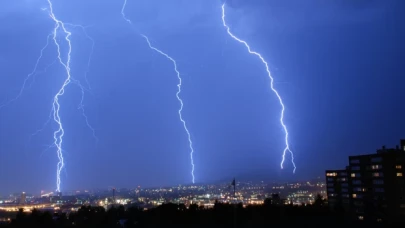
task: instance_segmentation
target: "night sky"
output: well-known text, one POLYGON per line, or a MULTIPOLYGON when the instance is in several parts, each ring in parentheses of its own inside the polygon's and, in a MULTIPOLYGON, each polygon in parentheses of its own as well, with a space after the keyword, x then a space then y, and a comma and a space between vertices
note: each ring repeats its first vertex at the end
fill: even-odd
MULTIPOLYGON (((149 48, 140 33, 147 35, 153 45, 175 58, 184 81, 181 96, 184 102, 183 116, 187 123, 193 140, 196 183, 202 183, 229 180, 234 177, 256 180, 298 180, 322 176, 325 169, 344 168, 348 155, 372 153, 383 145, 394 147, 405 134, 405 0, 376 1, 268 0, 232 0, 226 5, 227 21, 234 34, 248 42, 253 50, 260 52, 270 65, 275 84, 286 106, 285 121, 290 133, 290 140, 297 167, 296 174, 292 174, 293 167, 287 155, 284 170, 279 169, 284 143, 284 132, 279 122, 280 106, 276 97, 269 87, 269 81, 264 66, 258 58, 249 54, 243 45, 233 40, 226 32, 221 20, 221 0, 129 0, 124 14, 133 22, 132 26, 121 17, 122 0, 73 0, 67 1, 53 0, 54 12, 59 19, 67 23, 85 25, 87 33, 94 41, 94 52, 90 41, 80 27, 67 26, 72 33, 72 76, 86 86, 86 71, 90 88, 85 93, 83 104, 89 122, 95 130, 98 142, 88 127, 80 109, 81 89, 74 84, 70 84, 60 101, 61 107, 60 113, 65 128, 64 143, 65 168, 62 173, 62 191, 93 188, 178 185, 191 183, 191 167, 187 137, 178 116, 179 103, 175 96, 178 82, 171 62, 149 48)), ((48 120, 52 106, 52 100, 66 77, 64 70, 56 61, 56 46, 51 41, 38 65, 37 74, 28 80, 26 88, 19 99, 0 109, 0 194, 23 191, 37 193, 41 190, 54 191, 56 183, 57 148, 51 147, 56 123, 48 120)), ((48 7, 46 0, 1 0, 0 5, 0 105, 17 96, 26 76, 32 72, 41 49, 45 45, 54 25, 46 10, 40 10, 48 7)), ((67 50, 64 44, 62 52, 67 50)))

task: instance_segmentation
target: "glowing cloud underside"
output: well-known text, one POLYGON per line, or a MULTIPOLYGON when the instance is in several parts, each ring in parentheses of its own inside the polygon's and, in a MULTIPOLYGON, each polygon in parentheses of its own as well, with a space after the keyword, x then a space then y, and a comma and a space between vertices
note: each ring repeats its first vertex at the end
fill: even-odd
MULTIPOLYGON (((191 135, 187 127, 186 121, 182 118, 183 102, 180 96, 182 84, 182 79, 179 71, 178 70, 176 61, 171 57, 167 54, 160 50, 152 46, 147 36, 146 36, 142 34, 140 35, 145 39, 148 44, 149 48, 164 56, 165 57, 173 63, 174 69, 175 72, 179 81, 178 86, 177 84, 178 90, 176 96, 180 104, 180 108, 178 111, 179 116, 180 120, 183 124, 184 129, 187 134, 188 138, 189 146, 190 150, 191 168, 192 183, 195 183, 195 177, 194 172, 195 168, 193 156, 194 154, 193 144, 191 139, 191 135)), ((121 12, 122 18, 131 25, 132 25, 132 21, 126 17, 125 13, 125 9, 127 4, 127 0, 124 0, 123 7, 122 5, 121 12)))
POLYGON ((284 122, 284 117, 285 107, 281 97, 278 92, 274 87, 274 79, 271 74, 268 64, 265 60, 260 53, 251 50, 251 48, 246 41, 243 40, 237 37, 231 32, 230 28, 227 24, 225 18, 226 17, 225 10, 225 2, 222 6, 222 19, 223 25, 226 29, 226 30, 230 37, 242 44, 246 47, 249 53, 258 57, 262 62, 265 66, 268 76, 270 80, 270 87, 277 97, 281 106, 281 113, 280 122, 284 130, 285 134, 285 147, 283 151, 282 158, 280 165, 282 169, 284 165, 286 153, 289 152, 291 155, 291 161, 293 165, 294 169, 293 171, 295 174, 296 166, 294 160, 293 152, 291 151, 289 143, 289 135, 287 127, 284 122))
POLYGON ((167 54, 160 50, 152 46, 147 36, 143 35, 142 35, 145 39, 148 44, 149 47, 153 50, 164 56, 173 63, 174 70, 176 73, 177 77, 179 81, 178 86, 177 84, 178 90, 176 96, 180 104, 180 108, 178 111, 179 116, 180 120, 183 124, 184 129, 187 134, 189 143, 190 153, 191 164, 192 168, 191 172, 192 178, 192 182, 195 183, 194 168, 195 168, 194 163, 193 157, 194 151, 190 133, 187 127, 186 122, 182 117, 183 103, 182 99, 180 97, 182 83, 182 79, 179 71, 178 70, 176 61, 171 57, 167 54))

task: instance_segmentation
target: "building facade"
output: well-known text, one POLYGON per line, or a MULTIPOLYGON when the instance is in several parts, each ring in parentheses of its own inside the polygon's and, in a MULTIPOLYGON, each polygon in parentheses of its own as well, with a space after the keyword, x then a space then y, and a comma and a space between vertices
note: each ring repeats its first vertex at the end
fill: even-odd
POLYGON ((398 219, 404 219, 400 217, 405 215, 405 175, 404 171, 405 165, 405 140, 401 140, 401 146, 391 149, 383 147, 374 154, 361 155, 355 156, 349 156, 349 165, 343 170, 326 170, 327 192, 329 205, 334 208, 341 207, 353 213, 358 219, 363 220, 381 221, 385 220, 394 221, 398 219))
POLYGON ((326 182, 327 188, 328 202, 329 206, 333 209, 336 210, 342 207, 347 210, 347 208, 348 210, 350 205, 349 196, 349 184, 348 171, 345 169, 341 170, 327 170, 326 173, 326 182))

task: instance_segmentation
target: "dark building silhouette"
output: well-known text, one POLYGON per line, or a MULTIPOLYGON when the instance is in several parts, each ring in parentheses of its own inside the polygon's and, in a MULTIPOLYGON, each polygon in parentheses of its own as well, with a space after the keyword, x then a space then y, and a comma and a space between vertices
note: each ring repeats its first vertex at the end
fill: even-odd
POLYGON ((331 208, 344 208, 348 211, 352 212, 358 219, 363 220, 380 221, 384 220, 393 221, 399 220, 401 216, 405 216, 405 178, 404 174, 405 162, 405 140, 400 140, 401 146, 396 148, 388 149, 384 146, 374 154, 361 155, 355 156, 349 156, 349 166, 342 170, 327 170, 326 174, 328 201, 331 208))
POLYGON ((342 207, 347 210, 350 208, 349 191, 349 172, 345 169, 343 170, 327 170, 326 173, 327 187, 328 199, 328 203, 332 210, 333 209, 339 209, 339 207, 342 207))

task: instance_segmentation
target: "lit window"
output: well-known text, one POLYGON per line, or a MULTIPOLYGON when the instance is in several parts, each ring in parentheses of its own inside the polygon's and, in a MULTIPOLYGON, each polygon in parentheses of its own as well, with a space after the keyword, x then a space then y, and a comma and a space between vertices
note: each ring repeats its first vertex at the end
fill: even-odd
POLYGON ((331 172, 333 173, 328 173, 325 175, 330 176, 337 176, 337 173, 335 172, 331 172))
POLYGON ((360 220, 364 220, 364 216, 358 216, 359 221, 360 220))
POLYGON ((396 169, 402 169, 402 166, 400 165, 396 165, 396 169))
POLYGON ((352 198, 357 198, 357 194, 352 194, 352 198))
POLYGON ((371 175, 373 175, 373 177, 383 177, 383 173, 379 172, 375 172, 371 175))
POLYGON ((397 173, 396 176, 398 177, 402 177, 404 175, 401 173, 397 173))
POLYGON ((351 177, 361 177, 361 174, 359 173, 351 173, 351 177))
POLYGON ((382 165, 373 165, 372 164, 371 169, 376 170, 383 168, 382 167, 382 165))

